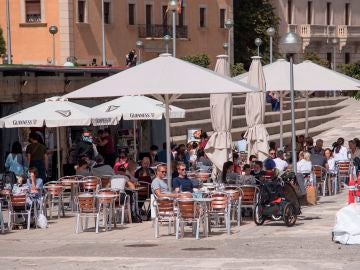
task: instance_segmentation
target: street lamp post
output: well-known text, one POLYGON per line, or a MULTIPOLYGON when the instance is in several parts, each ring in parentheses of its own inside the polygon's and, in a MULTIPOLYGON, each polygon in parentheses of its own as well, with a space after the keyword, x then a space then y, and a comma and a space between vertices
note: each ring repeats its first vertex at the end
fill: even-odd
POLYGON ((281 39, 279 43, 279 47, 282 52, 290 55, 290 83, 291 105, 291 121, 292 143, 292 160, 293 170, 296 174, 297 169, 296 167, 297 163, 296 148, 296 142, 295 119, 295 114, 294 91, 294 81, 293 62, 293 58, 294 54, 299 52, 301 49, 301 44, 302 42, 300 37, 296 33, 292 32, 287 32, 281 39))
POLYGON ((228 54, 229 52, 229 44, 227 43, 223 43, 223 47, 225 54, 228 54))
POLYGON ((275 29, 274 27, 270 27, 266 30, 266 34, 269 36, 270 40, 270 63, 274 62, 273 61, 273 37, 275 34, 275 29))
POLYGON ((165 35, 163 38, 165 45, 166 49, 166 53, 169 53, 169 43, 171 40, 171 36, 169 35, 165 35))
POLYGON ((260 38, 256 38, 255 40, 255 44, 257 47, 257 56, 260 56, 260 50, 259 49, 262 44, 262 40, 260 38))
POLYGON ((56 57, 55 52, 55 33, 56 35, 58 31, 58 27, 53 25, 49 27, 49 32, 53 37, 53 43, 52 47, 53 51, 52 60, 52 65, 55 65, 56 61, 55 62, 56 57))
POLYGON ((175 0, 170 0, 168 4, 170 12, 171 10, 172 12, 172 32, 173 44, 173 57, 176 57, 176 13, 178 6, 178 2, 175 0))
POLYGON ((11 31, 10 22, 10 5, 9 0, 7 0, 6 3, 6 18, 7 36, 7 64, 12 64, 12 59, 11 54, 12 56, 11 45, 11 34, 10 29, 11 31))
POLYGON ((137 64, 141 64, 141 51, 143 47, 144 46, 143 41, 140 40, 136 42, 136 46, 138 49, 138 53, 137 64))
POLYGON ((101 28, 102 32, 102 65, 105 66, 106 66, 106 51, 105 34, 105 23, 104 6, 104 0, 102 0, 102 4, 101 8, 102 14, 101 28))
POLYGON ((226 20, 224 26, 225 24, 225 28, 228 29, 228 50, 227 55, 228 53, 229 64, 232 63, 231 58, 231 29, 233 28, 234 24, 233 20, 229 18, 229 19, 226 20))
MULTIPOLYGON (((333 48, 333 70, 336 71, 336 47, 338 42, 337 38, 334 37, 332 40, 333 48)), ((336 97, 336 91, 334 91, 333 94, 334 97, 336 97)))

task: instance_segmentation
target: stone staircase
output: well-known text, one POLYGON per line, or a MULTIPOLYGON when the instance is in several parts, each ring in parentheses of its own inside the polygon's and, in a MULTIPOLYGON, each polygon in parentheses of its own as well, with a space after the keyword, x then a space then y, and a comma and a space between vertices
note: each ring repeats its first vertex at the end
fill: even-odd
MULTIPOLYGON (((186 142, 187 129, 198 128, 211 133, 212 129, 209 104, 210 95, 183 95, 172 104, 186 110, 186 119, 171 119, 171 131, 172 141, 178 144, 186 142)), ((315 97, 309 99, 309 136, 315 136, 325 130, 320 128, 321 125, 338 117, 334 112, 347 106, 341 103, 348 97, 315 97)), ((235 142, 240 138, 241 133, 245 132, 247 128, 245 114, 245 94, 233 95, 233 112, 232 137, 235 142)), ((271 105, 266 105, 265 125, 270 136, 270 140, 279 141, 279 112, 271 112, 271 105)), ((297 98, 295 102, 296 126, 296 135, 305 134, 305 98, 297 98)), ((291 135, 291 119, 290 102, 289 98, 284 98, 283 128, 284 136, 284 143, 288 145, 291 135)))

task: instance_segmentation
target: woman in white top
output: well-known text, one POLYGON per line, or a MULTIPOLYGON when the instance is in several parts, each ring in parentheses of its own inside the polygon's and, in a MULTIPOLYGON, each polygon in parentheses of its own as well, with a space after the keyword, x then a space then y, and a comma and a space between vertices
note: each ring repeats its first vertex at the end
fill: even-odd
POLYGON ((311 173, 312 168, 312 164, 310 160, 310 153, 301 151, 299 154, 299 160, 297 163, 297 172, 300 173, 311 173))
POLYGON ((335 159, 334 159, 332 150, 330 148, 326 148, 324 152, 324 155, 327 161, 326 162, 326 168, 331 172, 335 172, 335 159))
POLYGON ((333 156, 335 161, 341 161, 348 160, 347 151, 346 147, 342 146, 339 142, 340 139, 343 139, 341 138, 339 138, 338 141, 333 144, 333 156))

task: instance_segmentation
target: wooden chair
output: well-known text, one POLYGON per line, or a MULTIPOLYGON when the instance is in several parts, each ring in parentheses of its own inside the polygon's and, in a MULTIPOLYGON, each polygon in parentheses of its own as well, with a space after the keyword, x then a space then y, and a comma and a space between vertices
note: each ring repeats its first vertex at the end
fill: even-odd
POLYGON ((27 218, 27 230, 30 230, 31 215, 32 207, 31 205, 28 209, 26 201, 26 195, 24 194, 22 195, 10 195, 10 198, 8 202, 8 210, 9 218, 8 225, 9 231, 12 230, 13 224, 16 224, 15 219, 16 215, 26 216, 27 218))
POLYGON ((230 210, 230 205, 229 197, 227 193, 219 192, 215 192, 209 195, 213 199, 210 204, 210 209, 208 212, 209 218, 216 217, 218 221, 218 218, 222 216, 224 218, 227 232, 228 235, 232 234, 231 233, 230 210))
MULTIPOLYGON (((320 187, 322 191, 322 195, 325 196, 326 194, 326 185, 328 178, 328 171, 323 167, 318 165, 314 165, 312 168, 313 175, 316 185, 317 189, 320 187)), ((329 195, 331 195, 331 190, 329 190, 329 195)))
POLYGON ((154 205, 156 214, 154 221, 155 231, 155 237, 158 238, 159 236, 159 223, 166 222, 168 222, 168 234, 172 233, 171 232, 172 221, 173 222, 175 223, 175 217, 176 217, 174 209, 174 199, 165 197, 166 198, 158 198, 154 201, 154 205))
POLYGON ((110 189, 101 189, 96 193, 100 195, 106 195, 113 196, 115 197, 98 198, 97 203, 98 201, 98 207, 100 214, 102 210, 103 216, 103 224, 106 230, 109 229, 111 230, 111 222, 115 223, 114 224, 114 227, 116 227, 115 202, 119 194, 115 191, 110 189), (107 211, 109 211, 109 221, 107 221, 107 211))
POLYGON ((259 189, 257 186, 249 185, 244 185, 239 188, 241 195, 241 199, 240 208, 243 209, 247 209, 251 208, 252 213, 255 208, 257 202, 257 198, 259 193, 259 189))
MULTIPOLYGON (((350 175, 352 172, 352 165, 350 161, 337 161, 336 164, 337 175, 338 183, 345 182, 346 184, 350 177, 350 175), (344 179, 344 181, 341 180, 344 179)), ((335 190, 337 187, 337 185, 335 185, 335 190)))
POLYGON ((75 199, 77 204, 76 223, 75 231, 77 235, 79 233, 79 229, 80 223, 82 228, 82 223, 80 219, 85 218, 85 229, 87 229, 88 223, 88 218, 91 217, 95 218, 95 227, 96 233, 98 233, 99 223, 99 219, 100 215, 99 208, 96 207, 96 200, 93 194, 89 193, 83 193, 78 195, 75 199))
POLYGON ((95 176, 88 176, 81 179, 83 181, 80 186, 80 190, 83 192, 86 192, 95 193, 98 191, 101 184, 101 180, 99 177, 95 176))
POLYGON ((60 214, 61 210, 64 218, 65 216, 65 211, 63 199, 63 191, 64 187, 63 187, 62 183, 55 181, 51 182, 49 182, 44 185, 45 194, 44 201, 44 210, 46 217, 47 215, 47 211, 48 207, 46 206, 49 206, 50 213, 49 214, 49 219, 52 219, 52 211, 54 207, 54 203, 58 205, 58 218, 60 218, 60 214))
POLYGON ((200 210, 200 208, 195 201, 191 198, 180 198, 182 199, 177 199, 176 204, 178 210, 176 218, 176 239, 179 239, 179 235, 180 225, 181 227, 182 237, 184 234, 184 224, 187 223, 192 223, 192 224, 196 223, 196 232, 195 236, 198 241, 199 239, 200 223, 202 223, 204 215, 200 210))
POLYGON ((80 175, 75 175, 71 176, 65 176, 59 179, 58 182, 60 182, 62 184, 63 188, 63 193, 62 195, 64 204, 66 199, 70 200, 69 201, 69 205, 74 203, 75 202, 71 201, 72 197, 77 195, 79 191, 79 185, 75 183, 73 183, 84 178, 84 176, 80 175), (67 180, 74 181, 74 182, 67 182, 67 180))
POLYGON ((180 194, 179 192, 178 199, 192 199, 193 197, 192 193, 190 192, 181 192, 180 194))

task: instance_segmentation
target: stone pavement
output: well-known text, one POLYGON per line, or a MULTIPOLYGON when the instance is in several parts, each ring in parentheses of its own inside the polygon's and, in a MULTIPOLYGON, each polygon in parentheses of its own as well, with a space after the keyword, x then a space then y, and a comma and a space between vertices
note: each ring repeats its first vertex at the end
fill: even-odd
POLYGON ((288 228, 281 222, 270 222, 262 226, 257 226, 250 220, 245 221, 240 227, 232 227, 232 236, 227 236, 223 230, 217 230, 208 238, 195 240, 189 232, 184 239, 176 240, 174 234, 167 236, 167 226, 161 227, 161 238, 154 239, 154 230, 149 222, 138 224, 132 224, 106 232, 96 233, 92 230, 75 235, 74 230, 75 218, 70 216, 56 220, 52 220, 48 229, 38 229, 14 231, 0 236, 0 269, 34 269, 38 270, 47 269, 118 269, 122 268, 133 269, 265 269, 341 269, 360 267, 359 258, 360 246, 342 246, 331 242, 331 230, 334 224, 336 211, 345 205, 346 193, 338 195, 322 198, 316 206, 303 208, 303 212, 294 227, 288 228))
POLYGON ((343 137, 345 140, 345 146, 348 147, 347 142, 352 139, 356 137, 360 138, 360 101, 353 99, 355 98, 350 98, 338 104, 341 105, 346 105, 346 107, 331 114, 328 116, 337 116, 338 118, 321 125, 317 127, 322 130, 326 129, 326 131, 314 137, 314 141, 319 138, 324 139, 324 147, 331 147, 332 143, 336 141, 338 137, 343 137))

